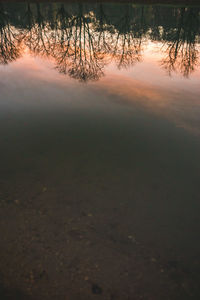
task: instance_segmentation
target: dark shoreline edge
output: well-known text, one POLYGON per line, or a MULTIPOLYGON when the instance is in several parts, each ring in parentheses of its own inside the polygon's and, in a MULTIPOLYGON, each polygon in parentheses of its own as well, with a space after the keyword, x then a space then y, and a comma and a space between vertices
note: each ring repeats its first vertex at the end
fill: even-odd
POLYGON ((23 2, 36 3, 42 2, 45 3, 56 3, 54 2, 63 3, 61 2, 66 3, 117 3, 121 4, 126 3, 150 5, 152 4, 169 5, 192 5, 199 4, 200 6, 200 0, 135 0, 137 1, 133 0, 0 0, 0 3, 25 3, 23 2))

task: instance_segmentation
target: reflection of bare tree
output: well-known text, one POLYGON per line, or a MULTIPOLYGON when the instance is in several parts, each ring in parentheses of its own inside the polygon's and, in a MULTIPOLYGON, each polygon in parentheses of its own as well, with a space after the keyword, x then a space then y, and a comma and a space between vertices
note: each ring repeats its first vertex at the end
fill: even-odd
POLYGON ((17 17, 12 24, 8 12, 4 13, 4 9, 0 9, 0 62, 4 64, 15 60, 19 57, 24 44, 29 50, 31 54, 50 58, 54 61, 58 71, 62 73, 84 82, 91 80, 96 80, 103 76, 103 69, 109 63, 114 61, 118 68, 126 68, 133 65, 141 60, 143 47, 146 39, 160 41, 164 44, 163 49, 165 57, 162 60, 163 67, 166 68, 169 74, 174 70, 181 72, 184 76, 188 76, 195 68, 198 62, 198 46, 199 42, 197 39, 199 32, 199 9, 193 8, 169 8, 169 17, 164 20, 160 16, 163 8, 159 7, 150 9, 143 6, 134 7, 129 4, 122 6, 124 10, 118 9, 117 15, 113 15, 112 11, 107 9, 105 4, 101 4, 90 9, 88 7, 81 4, 71 7, 64 4, 56 4, 45 6, 47 8, 43 10, 44 4, 24 4, 23 13, 23 22, 19 22, 17 17))
POLYGON ((119 31, 116 36, 113 43, 113 56, 117 64, 118 68, 126 68, 133 65, 141 60, 141 56, 142 46, 143 37, 142 33, 141 36, 138 31, 134 29, 134 25, 132 22, 133 20, 131 19, 129 6, 127 5, 125 14, 119 21, 119 31))
POLYGON ((94 29, 97 36, 97 41, 98 51, 100 51, 102 53, 107 54, 111 52, 112 46, 112 36, 115 32, 114 30, 114 26, 106 24, 108 23, 108 20, 106 14, 105 15, 103 4, 100 4, 99 7, 99 19, 96 19, 94 29))
POLYGON ((183 76, 188 77, 195 69, 198 64, 198 60, 199 52, 197 46, 196 38, 197 38, 196 34, 195 25, 195 21, 197 16, 196 13, 192 8, 188 11, 186 8, 182 8, 180 12, 179 22, 177 28, 168 32, 167 35, 167 42, 165 42, 163 48, 165 53, 165 57, 163 58, 161 63, 166 70, 168 71, 169 75, 174 71, 180 72, 183 76))
POLYGON ((113 56, 117 64, 118 68, 126 68, 132 66, 137 62, 141 61, 141 45, 142 40, 134 38, 133 34, 131 33, 125 33, 122 35, 118 35, 116 40, 115 43, 114 51, 113 52, 113 56))
POLYGON ((54 33, 50 36, 52 36, 52 43, 53 47, 51 48, 52 50, 52 55, 56 62, 57 68, 61 73, 65 74, 67 73, 68 59, 71 55, 72 55, 71 50, 72 30, 71 21, 69 16, 64 7, 64 5, 62 5, 60 9, 58 11, 56 16, 57 20, 54 30, 54 33))
POLYGON ((91 23, 92 16, 83 14, 82 9, 82 4, 79 7, 79 12, 77 16, 73 16, 70 20, 69 26, 60 29, 60 36, 61 38, 57 45, 53 54, 56 61, 57 67, 59 71, 66 74, 67 73, 72 77, 81 81, 96 80, 100 78, 103 74, 102 70, 104 65, 103 57, 98 50, 97 44, 95 39, 95 35, 91 27, 92 21, 91 23))
POLYGON ((67 73, 72 77, 84 81, 97 79, 103 75, 103 70, 102 57, 97 50, 94 33, 91 28, 91 16, 83 14, 82 9, 82 5, 79 6, 79 13, 74 16, 69 16, 65 9, 64 5, 62 5, 57 12, 53 28, 49 24, 51 23, 45 21, 40 9, 40 5, 37 3, 37 16, 35 19, 32 13, 29 4, 26 16, 29 25, 24 34, 24 42, 31 52, 37 55, 50 57, 54 59, 56 63, 56 67, 60 72, 65 74, 67 73))
POLYGON ((41 4, 37 3, 37 14, 35 19, 34 16, 31 10, 30 5, 29 3, 26 15, 28 27, 24 33, 24 42, 25 44, 34 54, 42 56, 49 56, 51 53, 51 45, 50 41, 51 37, 49 35, 49 28, 48 23, 45 22, 41 12, 40 5, 41 4))
POLYGON ((3 9, 1 9, 0 12, 0 64, 7 64, 13 61, 14 61, 21 56, 21 46, 20 48, 21 43, 21 39, 19 38, 19 34, 16 29, 11 26, 9 22, 8 16, 4 13, 3 9))
POLYGON ((180 43, 176 42, 169 45, 168 46, 165 51, 166 53, 166 57, 162 59, 162 64, 167 71, 170 76, 172 72, 173 71, 177 71, 184 75, 186 77, 188 77, 195 69, 198 63, 198 51, 194 43, 189 43, 188 45, 185 41, 180 43))

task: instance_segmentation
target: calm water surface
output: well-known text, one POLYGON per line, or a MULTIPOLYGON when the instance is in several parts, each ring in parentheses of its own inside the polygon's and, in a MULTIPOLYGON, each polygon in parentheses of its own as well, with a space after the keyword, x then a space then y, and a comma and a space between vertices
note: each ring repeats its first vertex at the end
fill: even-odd
POLYGON ((200 6, 189 7, 179 6, 154 6, 127 4, 111 4, 19 3, 0 3, 0 212, 0 295, 6 299, 90 299, 96 299, 98 293, 102 299, 149 299, 198 299, 200 295, 199 283, 200 279, 200 221, 199 217, 200 201, 199 175, 200 167, 200 6))

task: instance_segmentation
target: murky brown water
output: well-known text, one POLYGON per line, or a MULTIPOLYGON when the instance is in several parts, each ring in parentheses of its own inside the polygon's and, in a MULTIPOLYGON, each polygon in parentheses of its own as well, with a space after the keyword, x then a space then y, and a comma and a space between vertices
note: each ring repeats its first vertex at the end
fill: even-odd
POLYGON ((0 3, 0 236, 0 299, 62 299, 70 300, 109 299, 187 300, 199 298, 200 262, 199 178, 200 162, 200 7, 118 4, 68 4, 60 3, 16 4, 0 3))

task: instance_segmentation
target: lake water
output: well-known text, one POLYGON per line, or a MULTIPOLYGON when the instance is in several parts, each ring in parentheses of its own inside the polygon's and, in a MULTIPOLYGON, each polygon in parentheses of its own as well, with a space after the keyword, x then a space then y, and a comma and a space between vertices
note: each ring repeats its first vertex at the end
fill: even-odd
POLYGON ((0 210, 0 295, 2 299, 33 299, 88 300, 93 299, 122 300, 199 299, 200 295, 200 216, 200 47, 200 6, 185 6, 96 3, 6 3, 0 3, 0 210))

